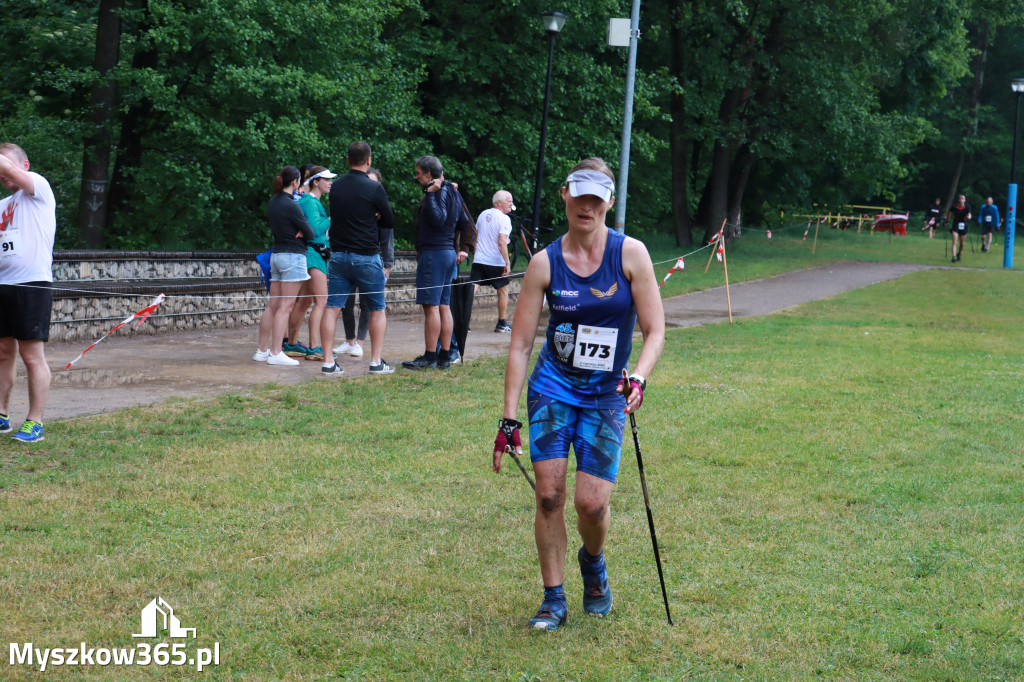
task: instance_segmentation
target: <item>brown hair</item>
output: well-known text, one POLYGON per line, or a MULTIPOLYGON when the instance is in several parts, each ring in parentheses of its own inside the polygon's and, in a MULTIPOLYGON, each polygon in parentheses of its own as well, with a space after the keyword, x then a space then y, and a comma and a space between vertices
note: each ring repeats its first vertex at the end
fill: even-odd
POLYGON ((300 178, 300 174, 297 168, 286 164, 281 170, 278 175, 274 178, 273 185, 274 193, 277 194, 281 193, 285 187, 291 184, 296 180, 300 178))
POLYGON ((579 170, 590 170, 600 172, 606 175, 615 183, 615 176, 609 165, 602 159, 598 157, 588 157, 577 164, 571 169, 570 174, 579 170))
POLYGON ((379 170, 375 167, 370 167, 367 172, 367 175, 371 176, 375 176, 378 182, 382 184, 382 176, 379 170))

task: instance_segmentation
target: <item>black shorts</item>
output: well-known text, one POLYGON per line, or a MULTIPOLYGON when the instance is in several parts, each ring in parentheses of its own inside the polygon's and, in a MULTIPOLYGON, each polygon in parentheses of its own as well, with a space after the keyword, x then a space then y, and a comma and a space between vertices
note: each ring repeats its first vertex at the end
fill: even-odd
POLYGON ((953 223, 950 230, 951 233, 961 235, 966 235, 968 232, 968 228, 966 223, 953 223))
POLYGON ((51 282, 40 281, 14 285, 10 284, 0 285, 0 338, 12 337, 21 341, 39 340, 48 342, 53 294, 51 282))
POLYGON ((994 223, 989 222, 987 223, 981 223, 981 234, 988 234, 993 232, 994 223))
POLYGON ((510 281, 509 277, 503 275, 504 270, 504 266, 496 266, 474 263, 471 268, 470 275, 470 282, 478 283, 481 285, 489 285, 496 289, 500 289, 509 285, 510 281))

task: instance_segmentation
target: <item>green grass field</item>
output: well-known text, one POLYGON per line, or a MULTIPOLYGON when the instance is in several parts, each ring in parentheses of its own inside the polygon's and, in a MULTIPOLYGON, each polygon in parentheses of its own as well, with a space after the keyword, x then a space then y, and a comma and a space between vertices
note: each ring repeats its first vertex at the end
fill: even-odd
MULTIPOLYGON (((555 635, 524 628, 539 603, 540 581, 532 539, 532 493, 511 461, 499 476, 489 470, 489 453, 501 407, 503 360, 495 357, 439 373, 318 382, 47 424, 47 441, 29 448, 0 444, 0 641, 48 647, 135 647, 141 608, 159 594, 171 604, 184 626, 198 629, 186 652, 219 643, 221 664, 198 674, 184 667, 48 668, 47 678, 100 678, 593 680, 758 679, 1022 679, 1024 572, 1022 499, 1024 495, 1024 360, 1024 275, 999 270, 1001 251, 990 270, 933 269, 769 316, 698 328, 669 330, 667 347, 637 419, 675 627, 666 624, 632 446, 626 439, 607 552, 616 609, 603 621, 581 615, 579 575, 569 561, 570 621, 555 635)), ((746 247, 730 252, 730 273, 748 279, 819 262, 801 242, 746 247)), ((899 244, 913 260, 933 253, 936 245, 912 236, 899 244)), ((819 240, 818 253, 856 250, 835 233, 819 240)), ((5 679, 36 679, 29 666, 5 664, 5 679)))

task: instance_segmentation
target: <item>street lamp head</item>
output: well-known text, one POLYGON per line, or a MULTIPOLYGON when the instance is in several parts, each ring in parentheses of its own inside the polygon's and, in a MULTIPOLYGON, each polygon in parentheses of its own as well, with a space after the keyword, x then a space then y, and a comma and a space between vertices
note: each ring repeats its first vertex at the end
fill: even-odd
POLYGON ((1011 82, 1011 87, 1012 91, 1019 94, 1024 92, 1024 79, 1012 79, 1011 82))
POLYGON ((547 12, 541 15, 544 22, 545 30, 550 33, 556 34, 560 31, 568 16, 561 12, 547 12))

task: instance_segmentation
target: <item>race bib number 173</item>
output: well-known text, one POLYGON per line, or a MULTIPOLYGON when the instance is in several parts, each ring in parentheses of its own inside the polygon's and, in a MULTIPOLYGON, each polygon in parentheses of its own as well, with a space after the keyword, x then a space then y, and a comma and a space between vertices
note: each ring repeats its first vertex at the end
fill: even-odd
POLYGON ((603 371, 613 371, 613 365, 619 329, 580 325, 577 333, 575 353, 573 359, 573 366, 580 369, 603 371))

